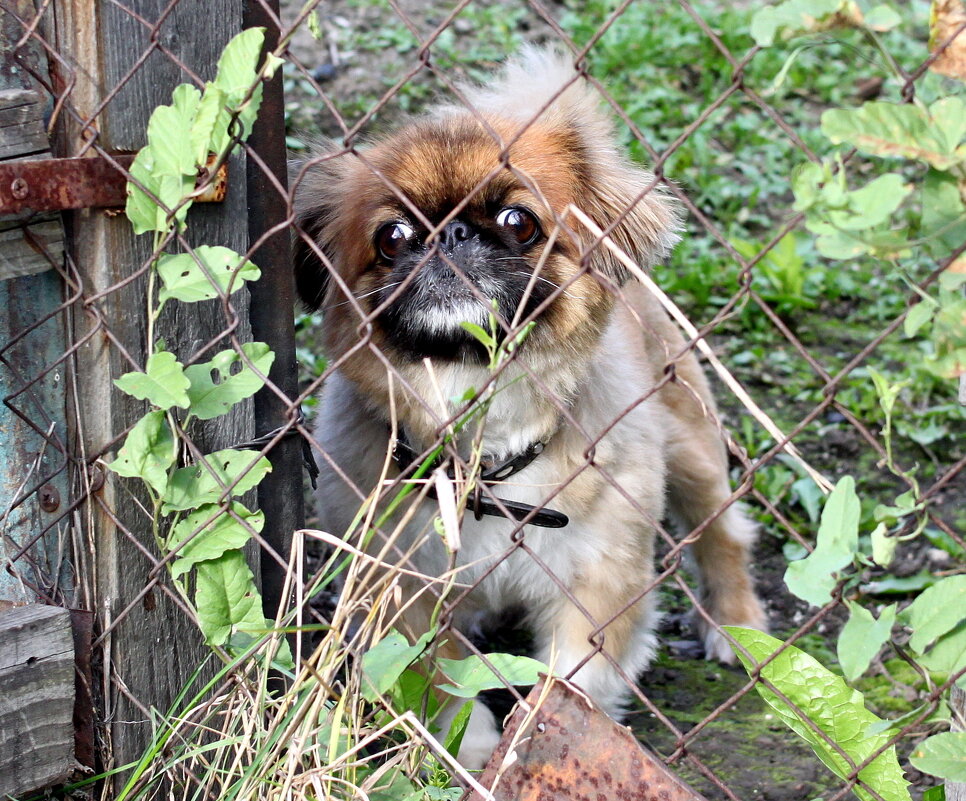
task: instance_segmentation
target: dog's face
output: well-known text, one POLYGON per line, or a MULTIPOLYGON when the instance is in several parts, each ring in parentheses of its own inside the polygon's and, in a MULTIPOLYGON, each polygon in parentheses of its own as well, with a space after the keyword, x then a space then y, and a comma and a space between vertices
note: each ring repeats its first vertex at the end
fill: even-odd
POLYGON ((335 358, 351 353, 343 369, 358 382, 380 353, 396 365, 420 360, 479 361, 484 354, 480 342, 461 325, 467 321, 487 329, 491 312, 498 319, 497 339, 534 318, 539 322, 522 349, 538 360, 541 349, 565 349, 578 358, 593 346, 612 302, 613 290, 627 279, 624 269, 567 210, 572 204, 586 213, 631 257, 643 264, 663 253, 673 237, 674 215, 650 174, 624 160, 614 144, 612 130, 583 84, 574 84, 535 119, 515 117, 513 93, 525 90, 512 75, 504 75, 502 87, 466 92, 474 111, 444 109, 358 151, 342 152, 330 145, 299 175, 296 277, 300 294, 309 307, 323 307, 327 351, 335 358), (362 339, 373 347, 357 347, 362 339))

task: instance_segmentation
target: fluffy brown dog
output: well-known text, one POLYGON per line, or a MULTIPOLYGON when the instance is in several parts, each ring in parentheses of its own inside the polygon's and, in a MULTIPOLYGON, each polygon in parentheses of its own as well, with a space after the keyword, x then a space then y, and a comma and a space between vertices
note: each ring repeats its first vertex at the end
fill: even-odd
MULTIPOLYGON (((361 503, 384 480, 383 467, 395 447, 389 478, 405 473, 444 438, 457 494, 476 482, 476 515, 466 513, 456 563, 464 568, 458 580, 474 587, 455 609, 452 625, 468 632, 486 615, 521 607, 535 640, 535 656, 569 675, 607 712, 617 715, 631 679, 646 667, 654 651, 654 533, 667 513, 686 533, 702 527, 693 548, 701 578, 703 608, 717 624, 764 625, 764 616, 746 568, 754 527, 730 498, 726 457, 706 380, 679 333, 655 300, 567 209, 578 207, 639 265, 664 257, 678 237, 676 211, 649 173, 623 156, 597 96, 565 58, 549 50, 527 49, 485 87, 462 87, 468 107, 443 107, 352 153, 326 145, 302 172, 297 197, 299 230, 296 276, 305 303, 324 310, 324 348, 336 368, 322 389, 317 432, 324 454, 318 504, 322 529, 347 535, 361 503), (535 319, 534 327, 494 374, 492 354, 463 323, 487 328, 494 308, 499 341, 535 319), (489 407, 458 431, 452 428, 474 391, 489 407), (483 461, 483 479, 472 470, 474 454, 483 461), (524 549, 510 536, 522 530, 524 549)), ((437 576, 449 568, 451 555, 433 525, 440 506, 424 490, 381 528, 396 531, 395 545, 417 572, 437 576)), ((487 707, 476 704, 459 757, 469 768, 481 766, 496 743, 499 729, 487 707)), ((427 629, 435 598, 416 581, 405 588, 403 626, 416 636, 427 629)), ((717 627, 698 615, 708 655, 729 661, 733 654, 717 627)), ((449 638, 447 656, 460 654, 457 637, 449 638)), ((386 542, 376 536, 369 547, 381 550, 386 542)))

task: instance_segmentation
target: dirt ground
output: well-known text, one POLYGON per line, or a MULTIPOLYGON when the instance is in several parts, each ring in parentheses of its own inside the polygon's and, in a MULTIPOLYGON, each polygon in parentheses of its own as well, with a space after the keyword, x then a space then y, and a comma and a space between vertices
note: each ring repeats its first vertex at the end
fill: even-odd
MULTIPOLYGON (((660 634, 664 644, 659 659, 641 679, 642 690, 681 733, 702 727, 687 748, 720 778, 737 798, 773 801, 804 801, 830 796, 842 786, 797 736, 787 729, 751 689, 744 670, 703 660, 682 594, 669 590, 661 600, 665 615, 660 634), (707 724, 702 722, 741 690, 742 697, 707 724)), ((385 16, 393 13, 379 4, 333 1, 323 5, 321 43, 303 29, 294 39, 292 49, 328 96, 342 101, 350 128, 399 76, 400 63, 412 63, 391 47, 358 47, 369 37, 382 42, 385 16)), ((784 534, 777 528, 763 531, 754 554, 754 572, 776 636, 788 636, 807 618, 809 606, 788 594, 782 578, 788 563, 784 534)), ((857 430, 833 418, 822 418, 802 439, 803 454, 820 470, 833 477, 876 460, 857 430)), ((862 688, 877 713, 894 716, 909 708, 918 691, 914 677, 905 675, 893 661, 875 664, 862 688)), ((318 100, 304 79, 290 72, 287 98, 293 130, 340 137, 347 131, 318 100)), ((675 751, 675 735, 645 707, 632 708, 627 721, 644 745, 668 757, 675 751)), ((913 576, 924 568, 946 568, 948 556, 922 541, 902 552, 892 575, 913 576)), ((820 659, 834 659, 835 636, 845 617, 833 613, 799 644, 820 659)), ((399 3, 421 33, 429 32, 445 18, 437 4, 406 0, 399 3)), ((710 800, 728 797, 684 758, 672 766, 710 800)), ((938 493, 936 509, 953 512, 966 506, 966 487, 951 484, 938 493)), ((549 25, 530 14, 520 35, 538 41, 553 34, 549 25)), ((738 427, 743 411, 732 399, 720 398, 727 423, 738 427)), ((395 103, 382 110, 374 122, 380 128, 408 110, 395 103)), ((767 398, 775 391, 751 370, 741 379, 767 398)), ((910 770, 916 796, 935 781, 910 770)), ((425 94, 414 93, 414 107, 437 88, 432 81, 421 75, 416 80, 426 87, 425 94)), ((286 12, 291 20, 301 4, 288 2, 286 12)), ((877 572, 870 570, 867 578, 874 581, 877 572)), ((717 342, 725 352, 730 343, 717 342)))

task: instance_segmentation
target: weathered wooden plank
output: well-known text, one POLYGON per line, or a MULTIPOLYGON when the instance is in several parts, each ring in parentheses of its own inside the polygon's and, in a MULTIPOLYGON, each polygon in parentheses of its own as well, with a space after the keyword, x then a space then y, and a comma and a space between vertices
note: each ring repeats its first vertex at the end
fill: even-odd
MULTIPOLYGON (((89 509, 93 527, 97 606, 101 630, 111 625, 110 652, 103 655, 127 690, 107 700, 113 713, 110 734, 115 765, 139 758, 152 733, 150 722, 127 693, 145 707, 166 709, 208 652, 195 625, 156 587, 145 597, 153 564, 128 536, 135 537, 148 552, 157 552, 150 525, 131 492, 136 483, 110 475, 89 509)), ((98 326, 108 326, 112 336, 140 365, 144 364, 146 330, 145 285, 143 278, 114 289, 144 264, 151 252, 151 236, 134 237, 127 219, 90 212, 74 212, 70 215, 73 237, 69 245, 87 294, 104 293, 87 315, 77 315, 75 337, 94 336, 77 354, 78 372, 85 384, 76 397, 83 428, 78 430, 87 454, 97 454, 144 413, 144 406, 113 388, 110 381, 132 368, 98 326)), ((95 0, 63 0, 57 5, 57 49, 77 65, 72 101, 82 119, 92 115, 107 94, 124 85, 97 117, 98 144, 109 151, 134 150, 144 145, 146 122, 154 106, 169 102, 172 88, 190 77, 158 51, 137 72, 124 79, 143 52, 153 47, 152 32, 141 21, 156 22, 170 4, 165 0, 136 0, 120 6, 95 0), (130 7, 140 18, 127 14, 130 7)), ((202 79, 212 79, 221 48, 241 29, 242 4, 231 0, 206 2, 203 14, 195 2, 176 5, 158 27, 157 38, 202 79)), ((229 246, 243 253, 247 248, 245 161, 237 156, 231 162, 227 197, 223 203, 194 207, 189 215, 187 237, 191 243, 229 246)), ((218 349, 230 346, 224 337, 226 317, 218 301, 194 304, 167 304, 156 331, 183 360, 211 342, 218 349)), ((190 433, 199 449, 206 453, 250 438, 254 433, 251 403, 244 403, 229 416, 195 425, 190 433)), ((241 291, 231 298, 239 322, 234 334, 244 341, 250 339, 247 292, 241 291)), ((80 131, 64 129, 58 155, 73 156, 80 147, 80 131)))
POLYGON ((46 151, 49 146, 43 119, 46 104, 39 94, 31 90, 21 89, 0 90, 0 160, 46 151))
POLYGON ((74 704, 74 668, 73 643, 69 611, 57 607, 33 605, 0 612, 0 719, 0 797, 15 796, 65 781, 76 766, 73 757, 74 739, 72 720, 74 704))
POLYGON ((63 227, 58 217, 25 226, 16 226, 0 230, 0 280, 37 274, 50 269, 63 255, 64 242, 63 227))

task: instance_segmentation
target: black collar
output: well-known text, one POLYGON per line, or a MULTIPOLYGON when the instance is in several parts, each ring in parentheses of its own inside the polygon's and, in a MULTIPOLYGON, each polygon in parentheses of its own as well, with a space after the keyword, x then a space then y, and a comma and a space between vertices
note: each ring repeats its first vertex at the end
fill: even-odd
MULTIPOLYGON (((516 522, 524 521, 528 524, 548 528, 561 528, 569 525, 569 518, 561 512, 516 501, 485 497, 480 486, 504 480, 521 471, 536 459, 544 449, 547 443, 538 441, 532 443, 524 450, 499 463, 486 466, 481 473, 470 503, 476 520, 485 515, 505 517, 516 522)), ((393 457, 401 473, 405 473, 419 460, 421 456, 410 443, 404 429, 400 427, 393 448, 393 457)), ((438 467, 444 460, 441 454, 431 469, 438 467)), ((435 498, 435 490, 431 486, 429 494, 435 498)))

